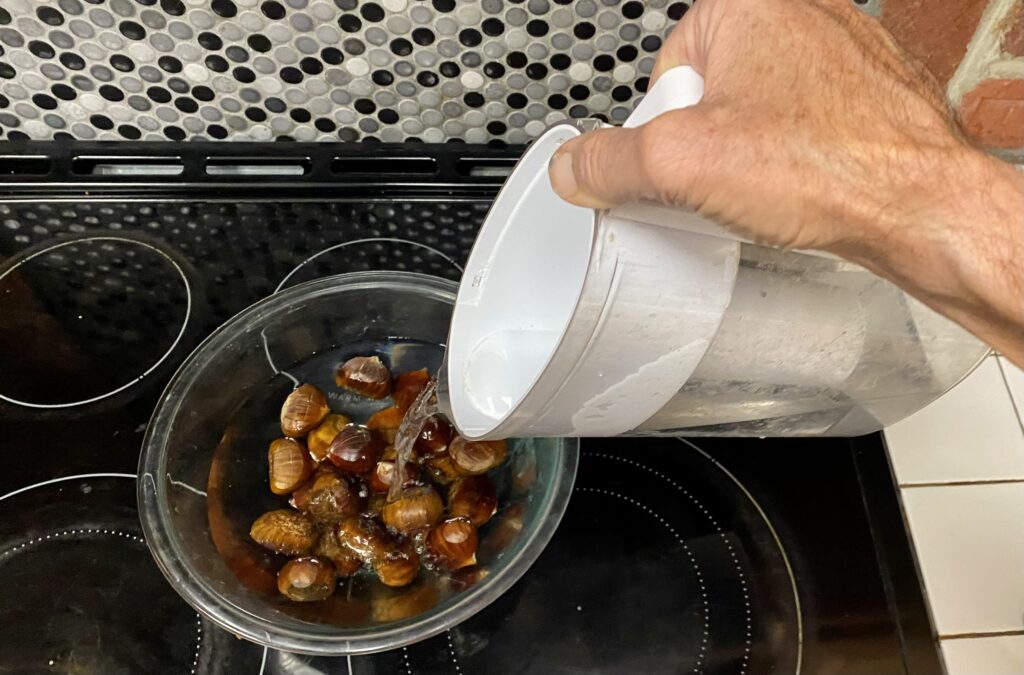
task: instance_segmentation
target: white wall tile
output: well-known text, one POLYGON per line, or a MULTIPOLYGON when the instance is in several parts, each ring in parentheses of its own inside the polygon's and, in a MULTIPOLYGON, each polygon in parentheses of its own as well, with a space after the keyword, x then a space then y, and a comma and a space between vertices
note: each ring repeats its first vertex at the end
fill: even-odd
POLYGON ((1005 378, 1010 390, 1011 395, 1018 411, 1020 419, 1024 419, 1024 371, 1012 363, 1004 357, 999 357, 1005 378))
POLYGON ((941 635, 1018 630, 1024 629, 1024 481, 1015 483, 903 488, 901 494, 937 631, 941 635))
POLYGON ((886 429, 885 435, 897 480, 900 484, 1024 478, 1024 435, 996 358, 988 357, 974 372, 945 395, 914 415, 886 429))
POLYGON ((1024 671, 1024 635, 1015 635, 945 640, 940 642, 948 675, 1021 675, 1024 671))

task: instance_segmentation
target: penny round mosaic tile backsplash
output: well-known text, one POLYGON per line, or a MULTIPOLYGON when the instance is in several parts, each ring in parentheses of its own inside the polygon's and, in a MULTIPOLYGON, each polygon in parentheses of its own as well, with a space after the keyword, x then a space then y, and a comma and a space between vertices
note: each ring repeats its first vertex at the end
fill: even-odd
POLYGON ((621 124, 645 92, 656 52, 689 4, 672 0, 380 0, 371 3, 349 0, 0 0, 0 139, 177 140, 189 139, 335 141, 447 141, 525 143, 555 122, 568 118, 594 117, 621 124))

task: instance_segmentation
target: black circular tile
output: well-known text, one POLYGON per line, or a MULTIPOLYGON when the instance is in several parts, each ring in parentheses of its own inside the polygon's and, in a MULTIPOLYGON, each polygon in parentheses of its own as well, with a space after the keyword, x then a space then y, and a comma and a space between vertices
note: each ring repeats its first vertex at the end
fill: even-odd
POLYGON ((211 7, 215 13, 224 18, 230 18, 236 16, 238 9, 232 0, 212 0, 211 7))
POLYGON ((118 27, 122 35, 132 40, 143 40, 146 36, 146 31, 141 25, 133 21, 126 21, 121 22, 118 27))
POLYGON ((326 64, 333 65, 337 65, 342 63, 344 59, 343 53, 339 50, 333 47, 326 47, 321 52, 321 57, 326 64))
POLYGON ((46 24, 52 26, 58 26, 64 24, 64 15, 58 10, 51 7, 40 7, 36 9, 36 14, 39 19, 46 24))
POLYGON ((49 59, 55 57, 55 51, 51 45, 43 41, 37 40, 31 40, 27 45, 30 52, 37 57, 43 59, 49 59))
POLYGON ((429 29, 421 27, 413 30, 411 34, 413 41, 420 46, 427 46, 431 44, 435 41, 434 33, 429 29))
POLYGON ((211 54, 206 56, 204 60, 205 65, 212 71, 222 73, 227 71, 230 67, 226 59, 217 54, 211 54))
POLYGON ((403 38, 397 38, 392 40, 389 46, 391 51, 398 56, 406 56, 412 53, 412 44, 407 40, 403 38))
POLYGON ((273 0, 270 0, 260 5, 261 12, 267 17, 274 20, 283 19, 286 13, 284 7, 279 3, 273 0))
POLYGON ((249 47, 258 52, 264 53, 269 52, 272 47, 270 40, 265 36, 261 34, 250 34, 247 39, 247 43, 249 47))
POLYGON ((380 5, 374 2, 366 2, 360 6, 359 10, 362 17, 366 20, 372 22, 380 22, 384 17, 384 10, 380 5))

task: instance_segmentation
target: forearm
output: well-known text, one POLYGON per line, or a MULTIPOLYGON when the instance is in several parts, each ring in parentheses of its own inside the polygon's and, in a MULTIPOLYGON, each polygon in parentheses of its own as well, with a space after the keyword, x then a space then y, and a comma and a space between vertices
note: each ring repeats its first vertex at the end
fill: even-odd
POLYGON ((863 250, 849 256, 897 284, 940 313, 952 319, 1017 363, 1024 367, 1024 172, 973 149, 966 149, 958 162, 944 157, 925 177, 906 187, 888 213, 871 227, 881 235, 863 250))

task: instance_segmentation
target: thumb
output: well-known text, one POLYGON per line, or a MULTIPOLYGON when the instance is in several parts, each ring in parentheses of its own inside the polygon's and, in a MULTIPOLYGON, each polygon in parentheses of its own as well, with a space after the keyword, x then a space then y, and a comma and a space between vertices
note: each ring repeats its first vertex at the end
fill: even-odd
POLYGON ((644 192, 642 158, 640 143, 640 129, 610 128, 590 131, 565 143, 555 154, 549 164, 549 175, 554 191, 565 200, 580 206, 602 209, 641 198, 644 192))
POLYGON ((704 148, 709 142, 707 121, 704 117, 701 104, 688 108, 667 112, 641 126, 633 128, 608 128, 588 132, 563 144, 549 162, 549 175, 553 189, 565 200, 580 206, 602 209, 640 200, 673 201, 685 199, 688 188, 700 169, 696 164, 704 154, 704 148))

